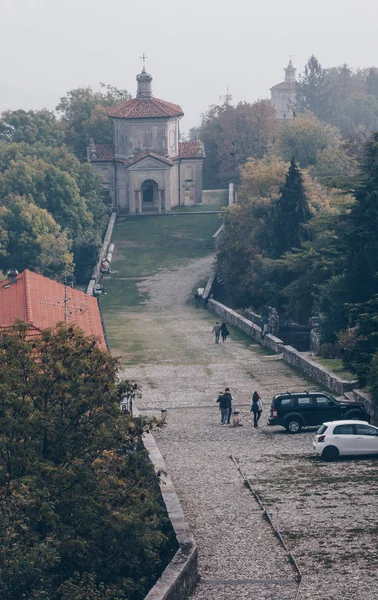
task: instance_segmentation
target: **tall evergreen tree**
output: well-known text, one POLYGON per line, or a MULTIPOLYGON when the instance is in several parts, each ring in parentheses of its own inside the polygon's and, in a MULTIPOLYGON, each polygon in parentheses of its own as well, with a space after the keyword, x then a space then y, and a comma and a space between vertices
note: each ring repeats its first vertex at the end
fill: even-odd
POLYGON ((374 294, 378 294, 378 133, 374 133, 367 145, 360 184, 355 191, 355 197, 357 201, 350 213, 350 226, 347 238, 347 249, 348 247, 346 274, 352 302, 367 302, 374 294))
POLYGON ((296 101, 295 105, 297 110, 301 112, 308 110, 315 114, 320 120, 327 120, 329 110, 330 96, 330 90, 325 71, 316 57, 312 55, 305 66, 304 74, 299 76, 299 78, 296 89, 296 101))
POLYGON ((293 157, 279 198, 277 202, 273 217, 274 241, 275 253, 276 257, 280 257, 287 251, 300 246, 301 242, 306 239, 306 233, 304 225, 311 217, 308 200, 304 188, 302 176, 300 170, 293 157))

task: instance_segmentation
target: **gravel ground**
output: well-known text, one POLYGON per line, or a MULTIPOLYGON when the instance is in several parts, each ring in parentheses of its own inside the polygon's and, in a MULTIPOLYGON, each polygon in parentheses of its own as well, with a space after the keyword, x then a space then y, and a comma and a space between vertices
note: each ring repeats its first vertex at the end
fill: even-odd
POLYGON ((375 462, 371 460, 345 460, 328 465, 313 457, 310 446, 314 430, 291 436, 282 430, 265 426, 271 398, 277 391, 308 388, 308 382, 276 356, 267 355, 258 347, 229 339, 225 344, 215 345, 211 331, 215 319, 204 310, 197 310, 185 303, 194 286, 210 270, 212 257, 193 261, 188 267, 160 273, 144 281, 142 290, 148 291, 150 298, 142 315, 134 314, 133 329, 145 345, 144 362, 127 368, 123 375, 141 382, 144 394, 137 407, 146 414, 159 416, 161 408, 167 408, 167 423, 155 432, 155 437, 198 545, 200 582, 191 597, 197 600, 228 600, 257 598, 261 600, 372 600, 378 598, 377 565, 377 526, 378 486, 375 462), (299 591, 294 569, 253 496, 247 487, 231 456, 235 458, 258 492, 304 574, 299 591), (222 427, 215 399, 224 386, 230 387, 242 415, 242 427, 222 427), (253 429, 247 403, 255 388, 262 394, 264 409, 260 428, 253 429))

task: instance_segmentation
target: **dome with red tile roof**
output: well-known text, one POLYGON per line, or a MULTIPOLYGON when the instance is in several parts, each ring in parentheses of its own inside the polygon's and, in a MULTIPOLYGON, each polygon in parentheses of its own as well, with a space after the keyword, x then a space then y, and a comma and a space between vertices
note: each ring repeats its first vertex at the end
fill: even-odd
POLYGON ((144 67, 142 71, 137 77, 138 86, 136 98, 119 103, 108 108, 107 113, 109 117, 131 119, 179 117, 184 115, 182 108, 178 105, 159 99, 153 97, 151 88, 152 76, 147 73, 144 67))

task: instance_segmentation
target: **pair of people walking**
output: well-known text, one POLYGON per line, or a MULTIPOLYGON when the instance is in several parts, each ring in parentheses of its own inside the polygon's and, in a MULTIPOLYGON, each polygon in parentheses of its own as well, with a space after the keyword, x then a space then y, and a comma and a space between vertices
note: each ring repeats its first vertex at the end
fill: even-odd
MULTIPOLYGON (((219 408, 221 412, 221 424, 225 426, 225 425, 230 424, 230 421, 232 413, 232 406, 233 398, 229 388, 226 388, 225 391, 220 393, 216 402, 219 403, 219 408)), ((253 412, 254 423, 254 427, 257 428, 263 409, 260 395, 255 391, 252 397, 250 407, 250 411, 253 412)))
POLYGON ((225 391, 220 393, 217 400, 217 404, 218 402, 221 413, 221 424, 224 426, 231 423, 230 422, 232 411, 232 404, 233 398, 229 388, 226 388, 225 391))
POLYGON ((215 343, 219 343, 220 336, 222 337, 222 341, 225 342, 229 334, 229 330, 228 329, 225 322, 224 322, 220 325, 219 321, 217 321, 212 330, 212 333, 216 334, 215 335, 215 343))

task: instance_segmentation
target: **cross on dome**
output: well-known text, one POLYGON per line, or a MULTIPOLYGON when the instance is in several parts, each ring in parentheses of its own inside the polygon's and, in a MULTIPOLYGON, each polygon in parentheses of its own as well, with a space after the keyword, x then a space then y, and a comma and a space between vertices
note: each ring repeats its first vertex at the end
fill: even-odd
POLYGON ((143 54, 140 58, 142 61, 143 59, 143 64, 142 73, 145 73, 146 72, 145 67, 145 62, 148 58, 144 53, 143 54))

